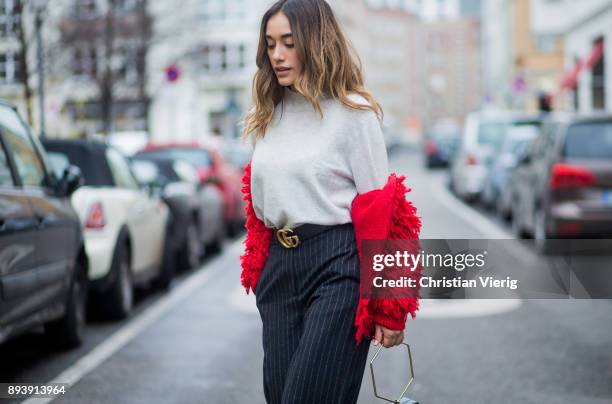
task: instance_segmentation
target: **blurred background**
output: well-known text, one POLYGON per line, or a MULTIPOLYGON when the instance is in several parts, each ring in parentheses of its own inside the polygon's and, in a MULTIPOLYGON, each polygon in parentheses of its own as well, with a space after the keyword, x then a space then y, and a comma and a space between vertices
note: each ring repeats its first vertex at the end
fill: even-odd
MULTIPOLYGON (((248 109, 260 18, 270 0, 185 0, 181 2, 136 0, 4 0, 1 4, 0 97, 15 103, 37 133, 43 132, 51 137, 85 137, 95 134, 135 136, 139 133, 154 140, 193 140, 208 136, 237 137, 237 123, 248 109)), ((368 88, 378 97, 387 114, 387 125, 409 140, 417 140, 425 127, 448 117, 461 125, 470 111, 486 107, 510 108, 530 112, 557 109, 585 112, 610 109, 609 63, 604 62, 612 41, 606 40, 611 22, 608 0, 565 1, 525 0, 369 0, 357 1, 331 0, 333 8, 361 58, 368 88)))
MULTIPOLYGON (((0 382, 65 382, 72 386, 58 402, 144 402, 263 403, 261 323, 253 298, 239 284, 244 218, 240 179, 252 149, 239 140, 242 119, 249 108, 260 20, 271 0, 0 0, 0 382)), ((589 246, 612 238, 612 0, 328 0, 361 60, 367 88, 375 95, 385 111, 384 133, 392 171, 407 175, 408 194, 423 220, 421 239, 502 239, 509 250, 503 265, 511 271, 539 267, 544 281, 562 284, 558 273, 572 273, 571 283, 590 299, 525 299, 519 292, 508 299, 423 300, 417 321, 408 321, 406 336, 411 345, 417 376, 408 394, 424 403, 612 403, 612 251, 589 246), (568 271, 579 259, 562 257, 578 238, 585 253, 578 263, 589 275, 568 271), (595 296, 586 279, 599 288, 595 296)), ((383 352, 376 384, 389 396, 401 391, 408 372, 405 354, 398 349, 383 352)), ((366 369, 359 403, 374 403, 370 374, 366 369)))

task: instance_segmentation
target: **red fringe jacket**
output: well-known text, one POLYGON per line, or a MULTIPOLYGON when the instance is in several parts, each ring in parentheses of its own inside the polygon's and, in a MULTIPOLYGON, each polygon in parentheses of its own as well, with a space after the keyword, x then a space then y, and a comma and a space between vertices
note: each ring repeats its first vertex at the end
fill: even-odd
MULTIPOLYGON (((416 209, 404 196, 412 190, 404 186, 403 181, 405 177, 391 174, 386 185, 381 189, 358 195, 352 202, 351 214, 358 250, 361 257, 361 240, 404 239, 418 240, 422 220, 416 214, 416 209)), ((266 262, 273 231, 257 218, 253 206, 251 192, 251 163, 246 166, 242 181, 243 185, 242 190, 246 203, 246 226, 245 253, 240 257, 242 269, 241 281, 248 295, 250 289, 255 292, 258 280, 266 262)), ((364 336, 372 338, 376 323, 393 330, 404 330, 408 312, 414 318, 419 307, 418 298, 364 298, 360 296, 355 322, 356 330, 355 341, 360 342, 364 336)), ((411 275, 420 277, 421 266, 411 275)))

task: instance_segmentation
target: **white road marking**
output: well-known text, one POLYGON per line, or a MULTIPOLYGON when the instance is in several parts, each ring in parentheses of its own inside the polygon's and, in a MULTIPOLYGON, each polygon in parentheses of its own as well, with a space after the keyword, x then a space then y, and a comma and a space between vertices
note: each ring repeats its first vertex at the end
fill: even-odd
POLYGON ((436 183, 438 184, 432 184, 430 188, 435 195, 438 201, 448 207, 450 211, 462 217, 473 227, 483 234, 483 238, 494 239, 512 239, 513 235, 501 228, 474 209, 460 201, 442 184, 436 183))
MULTIPOLYGON (((68 383, 71 387, 86 375, 95 369, 135 338, 151 325, 161 318, 166 312, 175 307, 199 289, 217 272, 223 269, 222 265, 214 265, 222 259, 223 255, 219 255, 209 263, 207 270, 200 270, 192 275, 118 330, 103 342, 97 346, 71 366, 55 377, 50 383, 68 383)), ((30 398, 23 401, 22 404, 44 404, 52 402, 55 398, 30 398)), ((229 253, 237 253, 242 243, 242 238, 225 246, 229 253)), ((61 399, 61 395, 56 398, 61 399)))
POLYGON ((517 309, 523 302, 519 299, 468 299, 446 300, 422 299, 420 302, 420 307, 416 319, 462 318, 478 317, 499 314, 517 309))

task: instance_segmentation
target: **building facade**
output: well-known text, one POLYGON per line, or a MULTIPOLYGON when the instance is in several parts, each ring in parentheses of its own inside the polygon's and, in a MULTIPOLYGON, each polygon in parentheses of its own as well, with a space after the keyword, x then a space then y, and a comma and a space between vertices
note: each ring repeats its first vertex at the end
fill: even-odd
POLYGON ((558 36, 540 37, 534 35, 530 23, 533 11, 530 0, 501 0, 499 1, 483 2, 482 32, 483 38, 482 58, 483 64, 482 68, 484 80, 483 93, 485 104, 500 108, 508 108, 535 112, 544 107, 543 102, 549 102, 551 96, 555 91, 557 81, 563 70, 563 38, 558 36))
POLYGON ((272 1, 262 0, 185 0, 178 9, 174 1, 156 1, 151 10, 155 22, 153 36, 156 40, 149 53, 150 78, 148 86, 153 98, 151 125, 152 137, 158 139, 196 139, 209 136, 237 137, 240 133, 240 123, 252 101, 251 94, 252 80, 256 69, 255 60, 257 50, 260 19, 266 7, 272 1), (175 69, 179 77, 172 81, 168 76, 169 68, 175 69))
POLYGON ((562 38, 565 43, 563 55, 565 73, 560 75, 556 84, 555 100, 566 109, 584 113, 599 111, 612 111, 612 0, 585 0, 580 2, 565 0, 548 1, 540 0, 532 0, 530 5, 531 13, 531 29, 540 40, 551 40, 551 38, 562 38))

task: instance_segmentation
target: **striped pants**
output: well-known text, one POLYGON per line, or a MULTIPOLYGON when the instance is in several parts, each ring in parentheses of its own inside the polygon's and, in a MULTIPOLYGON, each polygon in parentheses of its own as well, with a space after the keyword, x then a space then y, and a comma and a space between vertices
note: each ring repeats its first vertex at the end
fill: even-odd
POLYGON ((263 341, 264 359, 263 368, 265 397, 268 404, 319 404, 334 403, 349 404, 357 401, 369 349, 370 341, 366 339, 356 345, 354 321, 359 297, 359 264, 352 222, 344 225, 339 225, 302 242, 296 248, 286 249, 273 237, 268 258, 256 289, 256 303, 263 322, 263 341))

